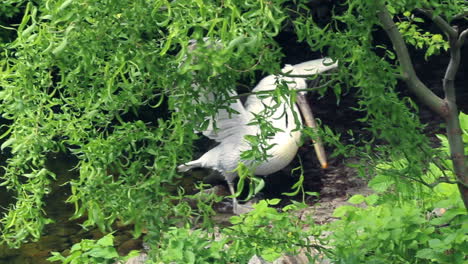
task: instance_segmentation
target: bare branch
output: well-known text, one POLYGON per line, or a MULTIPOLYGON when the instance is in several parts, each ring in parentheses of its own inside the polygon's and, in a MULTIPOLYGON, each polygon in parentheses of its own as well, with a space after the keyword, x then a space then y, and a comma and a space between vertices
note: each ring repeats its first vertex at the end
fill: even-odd
POLYGON ((454 82, 456 74, 458 70, 461 58, 460 50, 465 38, 468 33, 468 29, 466 29, 458 37, 458 32, 456 32, 455 36, 449 36, 450 54, 450 60, 448 65, 446 71, 444 78, 444 90, 446 97, 450 101, 455 102, 455 91, 454 82))
POLYGON ((456 16, 453 16, 451 20, 453 20, 451 21, 461 19, 465 18, 468 19, 468 10, 465 10, 463 13, 455 15, 456 16))
POLYGON ((426 9, 418 9, 416 10, 420 12, 432 20, 450 39, 456 38, 457 36, 457 31, 445 20, 441 17, 433 14, 432 10, 426 9))
POLYGON ((451 180, 450 178, 443 176, 445 177, 440 177, 437 182, 434 182, 433 185, 436 186, 437 184, 444 183, 455 184, 459 184, 459 183, 463 184, 462 182, 455 180, 451 180))
POLYGON ((460 124, 458 116, 459 112, 456 102, 455 77, 459 67, 461 59, 461 47, 468 33, 468 29, 465 29, 458 37, 458 33, 453 37, 449 37, 450 51, 450 60, 443 81, 443 87, 445 94, 445 98, 447 113, 446 118, 445 116, 447 138, 449 143, 450 154, 459 189, 466 208, 468 208, 468 181, 467 168, 465 164, 464 146, 460 124))
MULTIPOLYGON (((300 74, 293 74, 283 73, 281 72, 275 75, 280 75, 285 77, 298 78, 309 78, 321 76, 334 76, 337 74, 335 73, 328 73, 312 74, 308 74, 304 75, 300 74)), ((330 71, 332 71, 331 69, 330 71)))
MULTIPOLYGON (((445 163, 437 156, 432 158, 431 157, 431 162, 438 168, 443 175, 444 178, 449 179, 450 177, 444 172, 449 168, 446 164, 442 164, 445 163)), ((418 149, 422 151, 425 154, 429 156, 431 155, 423 148, 424 147, 418 146, 418 149)), ((433 175, 435 176, 434 173, 433 175)))
POLYGON ((417 182, 426 186, 432 189, 433 188, 439 184, 443 183, 454 184, 460 184, 464 185, 463 183, 457 180, 452 180, 449 178, 444 176, 437 178, 438 179, 431 183, 429 183, 427 182, 422 179, 420 179, 408 176, 401 173, 398 173, 398 176, 412 181, 417 182))
MULTIPOLYGON (((266 95, 271 93, 275 91, 276 90, 273 89, 269 90, 264 90, 256 92, 249 92, 243 93, 227 98, 228 99, 239 99, 246 96, 251 95, 266 95)), ((291 90, 291 92, 303 92, 314 91, 322 89, 328 86, 330 86, 328 85, 334 81, 332 80, 331 80, 322 85, 310 88, 298 89, 291 90)))
POLYGON ((456 44, 458 48, 461 48, 463 44, 465 39, 468 35, 468 29, 465 29, 465 30, 460 33, 462 34, 460 34, 456 44))

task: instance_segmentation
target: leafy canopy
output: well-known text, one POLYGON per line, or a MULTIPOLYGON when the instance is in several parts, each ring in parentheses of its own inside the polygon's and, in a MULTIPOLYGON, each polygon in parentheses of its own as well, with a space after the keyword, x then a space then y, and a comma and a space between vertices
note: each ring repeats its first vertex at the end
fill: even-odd
MULTIPOLYGON (((388 44, 376 42, 374 32, 382 26, 375 15, 382 4, 394 15, 400 15, 399 29, 409 44, 419 48, 427 48, 426 56, 446 50, 446 40, 439 34, 421 33, 420 20, 413 16, 415 8, 431 8, 435 14, 448 19, 467 10, 467 3, 461 0, 439 1, 400 0, 396 1, 344 1, 333 10, 331 23, 318 23, 316 10, 307 5, 309 1, 214 1, 105 0, 101 1, 10 1, 0 12, 20 9, 24 15, 15 28, 16 38, 2 38, 2 57, 0 61, 0 109, 3 119, 1 148, 6 158, 0 183, 16 198, 0 221, 2 241, 14 247, 31 238, 38 239, 45 224, 52 222, 44 213, 44 201, 56 179, 65 177, 56 174, 45 165, 50 153, 68 153, 77 160, 74 169, 76 176, 65 179, 71 193, 67 201, 76 205, 75 217, 87 216, 84 227, 96 225, 102 230, 109 230, 116 220, 135 224, 135 236, 141 235, 143 227, 149 230, 145 239, 162 242, 161 247, 170 252, 171 248, 165 246, 181 247, 170 236, 187 238, 190 231, 173 226, 193 226, 193 214, 204 220, 202 228, 212 228, 212 223, 207 220, 214 211, 202 201, 197 204, 202 210, 194 212, 184 199, 184 192, 171 186, 179 177, 175 171, 177 165, 191 158, 194 132, 207 126, 206 117, 215 114, 218 108, 226 108, 230 92, 241 78, 252 78, 255 70, 273 74, 280 68, 281 48, 274 38, 281 31, 292 27, 299 40, 337 60, 342 65, 331 87, 339 100, 341 93, 352 91, 358 98, 357 110, 364 113, 360 120, 371 136, 358 147, 340 144, 338 136, 329 128, 324 128, 328 135, 325 139, 337 149, 335 154, 362 155, 373 158, 369 170, 375 169, 380 175, 397 170, 399 178, 424 179, 428 160, 434 157, 437 152, 422 133, 423 126, 416 117, 417 107, 411 99, 401 96, 395 89, 400 69, 388 44), (194 89, 194 83, 211 91, 217 96, 213 102, 192 104, 200 97, 200 90, 194 89), (202 40, 206 38, 220 42, 220 49, 214 49, 202 40), (404 164, 404 168, 386 167, 381 160, 404 164), (197 41, 200 47, 191 52, 189 39, 197 41)), ((265 215, 279 221, 278 227, 293 226, 291 218, 276 214, 261 202, 259 212, 233 221, 265 224, 254 215, 265 215)), ((247 237, 257 230, 263 235, 270 231, 253 225, 234 225, 232 231, 245 231, 247 237)), ((271 244, 267 247, 255 244, 253 249, 272 258, 280 249, 271 244)), ((297 224, 291 235, 300 246, 305 237, 298 235, 301 223, 297 224)), ((198 248, 208 259, 221 257, 215 250, 198 248)), ((193 259, 191 255, 172 255, 168 253, 166 259, 193 259)), ((276 92, 277 99, 289 92, 279 87, 276 92)), ((202 232, 196 234, 189 244, 204 238, 202 232)), ((275 129, 264 124, 267 133, 275 129)), ((262 157, 253 151, 249 157, 262 157)), ((409 197, 414 197, 411 189, 406 191, 409 197)), ((256 144, 262 139, 249 138, 256 144)), ((259 239, 254 243, 273 242, 259 239)))

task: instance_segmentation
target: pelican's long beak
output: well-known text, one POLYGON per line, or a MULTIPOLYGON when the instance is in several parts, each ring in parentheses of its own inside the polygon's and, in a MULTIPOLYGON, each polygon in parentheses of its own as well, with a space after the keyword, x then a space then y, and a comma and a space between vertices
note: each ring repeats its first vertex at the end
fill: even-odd
MULTIPOLYGON (((311 127, 316 133, 318 130, 318 126, 314 118, 313 114, 309 105, 307 102, 305 95, 299 92, 298 94, 297 92, 297 104, 299 108, 302 113, 305 123, 308 127, 311 127)), ((326 156, 321 138, 318 135, 317 137, 313 142, 314 148, 318 159, 321 165, 324 169, 328 167, 326 156)))

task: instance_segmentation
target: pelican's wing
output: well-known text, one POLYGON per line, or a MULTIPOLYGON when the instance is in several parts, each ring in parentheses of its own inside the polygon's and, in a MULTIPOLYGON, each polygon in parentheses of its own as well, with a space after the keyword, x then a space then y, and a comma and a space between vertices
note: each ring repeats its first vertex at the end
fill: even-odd
MULTIPOLYGON (((234 110, 233 112, 229 112, 225 109, 219 109, 214 118, 209 118, 209 124, 207 128, 203 132, 202 130, 203 135, 218 142, 222 142, 227 138, 234 135, 239 136, 237 135, 246 133, 245 128, 247 124, 251 118, 251 114, 248 112, 246 110, 239 99, 231 99, 231 103, 228 105, 230 109, 234 110)), ((207 94, 204 100, 213 100, 213 94, 207 94)), ((235 97, 238 95, 233 91, 229 92, 229 97, 235 97)))
MULTIPOLYGON (((265 110, 265 105, 272 106, 274 105, 272 98, 268 97, 269 98, 260 97, 256 94, 251 94, 247 99, 245 103, 245 107, 247 111, 253 113, 257 114, 265 110)), ((271 91, 275 90, 277 85, 278 76, 270 75, 263 78, 256 86, 251 92, 271 91)), ((264 96, 266 94, 259 94, 264 96)))

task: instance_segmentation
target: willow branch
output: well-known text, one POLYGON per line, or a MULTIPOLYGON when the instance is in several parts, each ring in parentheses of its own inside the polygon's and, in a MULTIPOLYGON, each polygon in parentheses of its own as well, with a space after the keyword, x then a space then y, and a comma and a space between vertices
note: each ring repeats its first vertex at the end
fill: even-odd
POLYGON ((466 30, 462 31, 457 41, 457 47, 461 48, 463 44, 465 39, 468 35, 468 29, 464 29, 466 30))
POLYGON ((391 16, 384 3, 380 1, 378 13, 378 18, 392 43, 402 70, 402 76, 410 91, 411 91, 427 106, 432 110, 442 116, 446 117, 446 112, 444 108, 444 103, 442 99, 436 95, 425 85, 422 82, 418 77, 415 71, 406 45, 401 34, 398 30, 391 16))
POLYGON ((468 29, 465 29, 460 35, 456 32, 455 36, 449 36, 450 54, 450 60, 444 76, 444 89, 447 99, 455 104, 456 99, 455 96, 455 89, 454 82, 459 66, 461 58, 461 48, 463 44, 465 38, 468 33, 468 29))
POLYGON ((462 13, 458 14, 454 16, 453 16, 451 20, 454 21, 452 20, 456 20, 464 18, 468 19, 468 10, 466 10, 462 13))
POLYGON ((444 78, 444 89, 446 94, 446 98, 447 98, 455 103, 455 90, 454 83, 455 77, 459 67, 461 56, 460 51, 465 39, 468 34, 468 29, 464 29, 458 37, 458 34, 453 37, 449 38, 450 49, 450 53, 451 57, 444 78))
MULTIPOLYGON (((246 96, 253 95, 266 95, 270 94, 276 90, 274 89, 270 89, 272 90, 265 90, 254 92, 249 92, 243 93, 226 98, 228 99, 239 99, 246 96)), ((322 85, 310 88, 298 89, 294 89, 290 91, 292 92, 306 92, 319 90, 329 86, 333 81, 334 80, 331 80, 322 85)))
POLYGON ((281 73, 275 74, 281 76, 295 78, 308 78, 322 76, 334 76, 337 74, 335 73, 328 73, 310 74, 303 75, 301 74, 291 74, 285 73, 279 72, 281 73))
POLYGON ((429 188, 433 188, 438 185, 442 183, 455 184, 461 184, 466 186, 463 182, 456 180, 452 180, 448 177, 444 176, 437 178, 438 179, 431 183, 429 183, 424 180, 420 178, 416 178, 414 177, 408 176, 402 173, 398 173, 398 176, 412 181, 420 183, 429 188))
POLYGON ((424 9, 416 9, 420 12, 429 18, 450 38, 456 38, 458 34, 456 30, 445 20, 441 17, 433 14, 432 10, 424 9))

